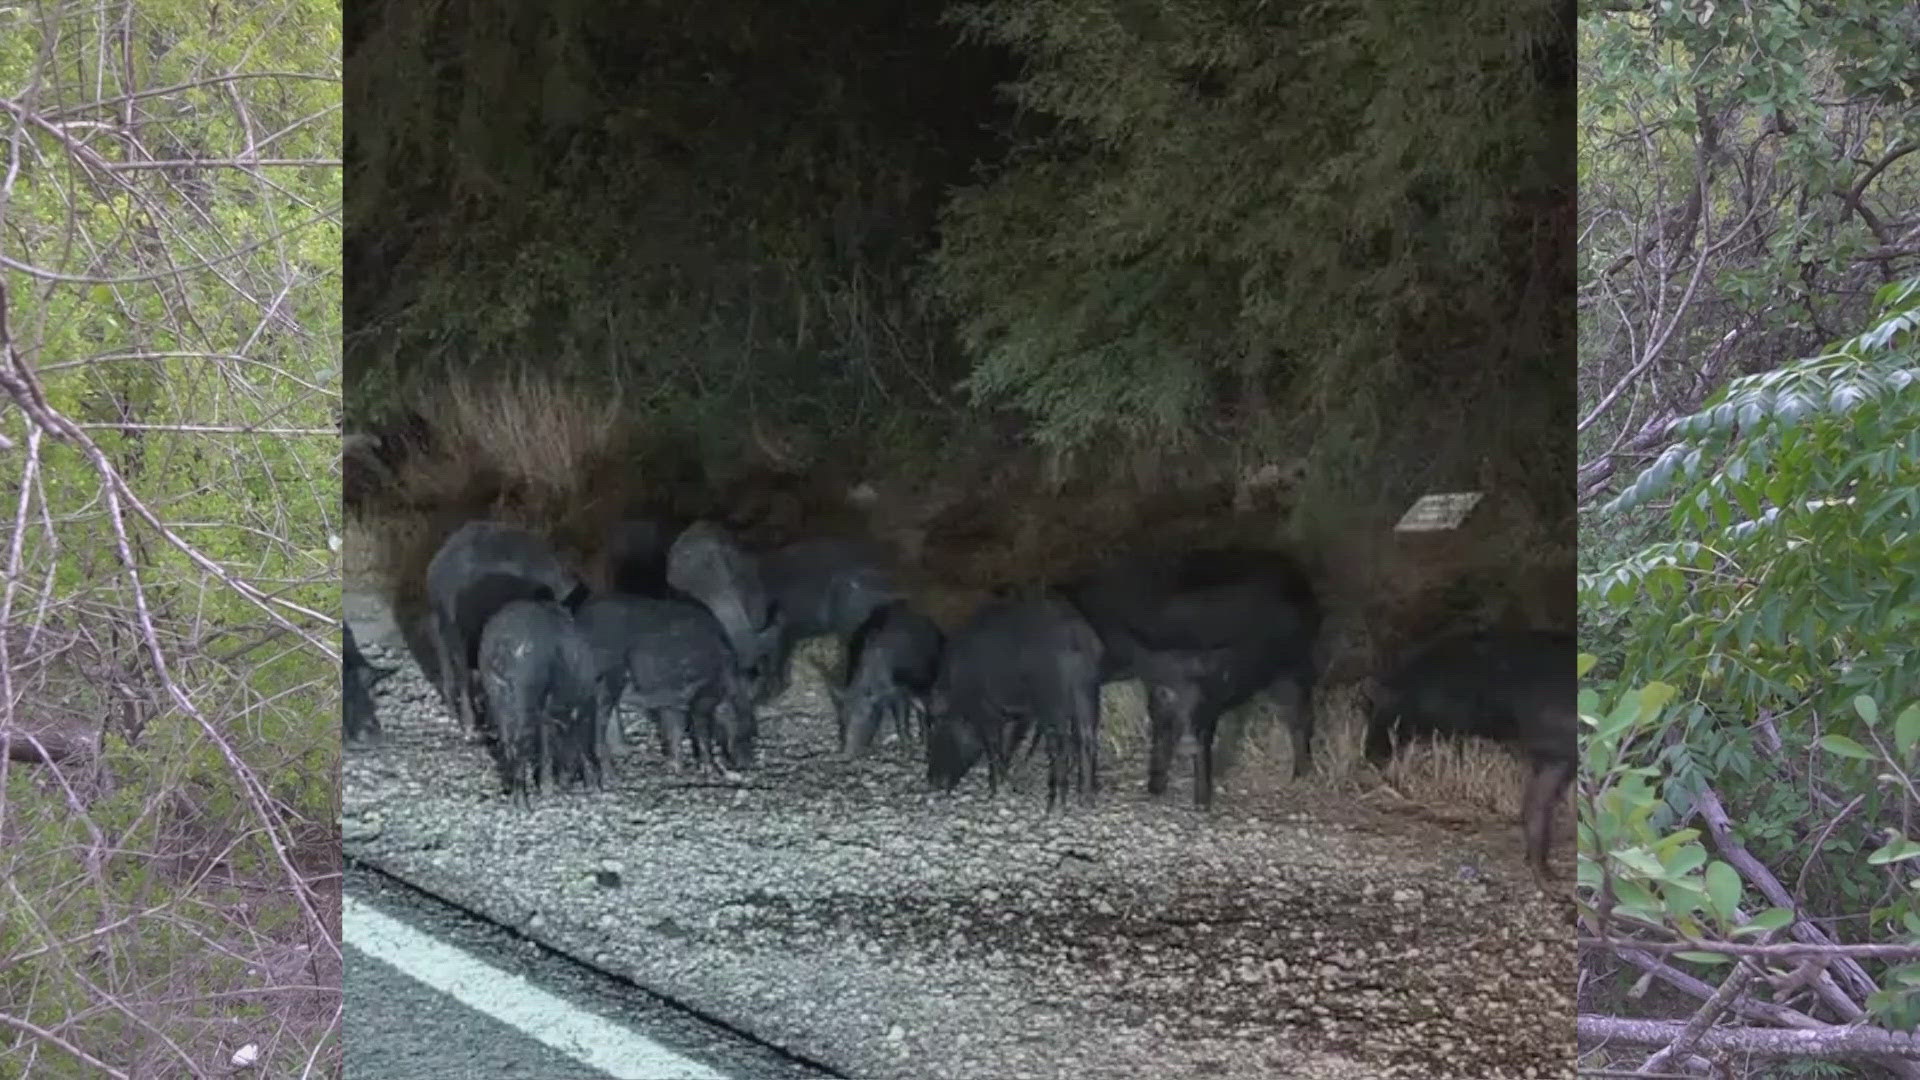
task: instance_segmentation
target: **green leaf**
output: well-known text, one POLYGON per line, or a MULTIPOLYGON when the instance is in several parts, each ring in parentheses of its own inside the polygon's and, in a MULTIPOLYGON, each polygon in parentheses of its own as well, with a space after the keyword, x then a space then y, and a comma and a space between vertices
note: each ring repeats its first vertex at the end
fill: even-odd
POLYGON ((1920 844, 1908 839, 1903 835, 1895 834, 1892 838, 1868 856, 1867 861, 1868 865, 1880 865, 1907 860, 1920 855, 1920 844))
POLYGON ((1873 699, 1865 695, 1856 695, 1852 702, 1855 711, 1869 727, 1874 726, 1878 724, 1880 716, 1877 704, 1873 699))
POLYGON ((1838 734, 1830 734, 1822 737, 1820 743, 1821 747, 1834 755, 1862 760, 1876 760, 1878 756, 1854 740, 1838 734))
POLYGON ((1665 877, 1663 865, 1651 853, 1639 848, 1632 848, 1614 852, 1614 858, 1618 863, 1642 877, 1659 880, 1665 877))
POLYGON ((1882 989, 1870 994, 1865 1003, 1866 1011, 1876 1016, 1884 1015, 1899 1007, 1909 995, 1905 990, 1882 989))
POLYGON ((1910 756, 1916 742, 1920 742, 1920 700, 1907 705, 1898 715, 1895 722, 1895 744, 1902 756, 1910 756))
POLYGON ((1712 902, 1712 911, 1724 921, 1731 921, 1742 893, 1742 882, 1740 876, 1729 864, 1716 860, 1707 866, 1703 876, 1707 892, 1712 902))
POLYGON ((1677 880, 1699 868, 1708 860, 1705 849, 1697 844, 1680 845, 1670 856, 1663 858, 1664 873, 1671 880, 1677 880))
POLYGON ((1621 906, 1644 913, 1657 913, 1660 908, 1660 903, 1646 886, 1637 880, 1630 878, 1616 877, 1613 882, 1616 896, 1621 906))
MULTIPOLYGON (((1693 912, 1707 908, 1709 904, 1709 900, 1704 891, 1685 881, 1668 879, 1665 884, 1664 895, 1666 912, 1671 916, 1680 917, 1689 915, 1693 912)), ((1698 937, 1699 930, 1692 931, 1698 937)))
POLYGON ((1695 843, 1701 834, 1699 828, 1689 827, 1675 831, 1654 844, 1652 850, 1666 863, 1676 851, 1690 844, 1695 844, 1695 849, 1701 853, 1701 859, 1688 865, 1688 869, 1698 865, 1700 861, 1704 861, 1704 850, 1695 843))
POLYGON ((1650 719, 1675 698, 1679 690, 1670 684, 1658 681, 1654 681, 1641 688, 1638 695, 1643 718, 1650 719))

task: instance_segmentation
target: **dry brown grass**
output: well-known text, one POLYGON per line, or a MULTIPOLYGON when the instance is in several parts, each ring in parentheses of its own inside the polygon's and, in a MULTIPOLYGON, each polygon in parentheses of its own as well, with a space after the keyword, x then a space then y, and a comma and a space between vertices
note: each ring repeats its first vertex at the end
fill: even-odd
POLYGON ((645 475, 636 454, 636 437, 620 395, 589 391, 548 373, 526 371, 447 386, 441 396, 413 403, 433 432, 433 445, 406 458, 396 470, 391 497, 363 512, 354 529, 365 560, 353 571, 378 584, 404 614, 422 604, 426 567, 445 538, 467 520, 490 519, 518 524, 548 538, 564 558, 597 582, 593 558, 606 529, 646 500, 645 475))
MULTIPOLYGON (((1369 705, 1366 690, 1358 684, 1323 687, 1315 696, 1316 727, 1313 772, 1298 781, 1292 777, 1292 751, 1286 714, 1264 693, 1222 719, 1216 742, 1216 776, 1255 800, 1297 791, 1304 785, 1340 800, 1360 799, 1376 810, 1470 828, 1505 827, 1517 820, 1527 771, 1524 764, 1503 748, 1481 742, 1422 743, 1404 748, 1383 771, 1365 761, 1364 746, 1369 705)), ((1102 695, 1107 754, 1126 746, 1142 751, 1146 737, 1143 694, 1137 682, 1108 686, 1102 695)), ((1185 746, 1174 765, 1173 788, 1185 798, 1192 762, 1185 746)), ((1561 824, 1571 820, 1571 801, 1558 818, 1561 824)), ((1142 778, 1126 777, 1120 782, 1139 782, 1142 778)))
POLYGON ((1422 742, 1403 748, 1385 771, 1386 782, 1393 790, 1437 818, 1467 820, 1489 816, 1512 819, 1521 812, 1521 795, 1529 770, 1516 756, 1475 742, 1422 742))
POLYGON ((400 496, 414 505, 483 507, 562 525, 579 517, 619 512, 616 503, 631 491, 630 426, 623 422, 623 401, 619 394, 592 393, 555 376, 531 368, 511 374, 449 384, 441 395, 416 405, 435 435, 435 447, 411 459, 396 477, 400 496))

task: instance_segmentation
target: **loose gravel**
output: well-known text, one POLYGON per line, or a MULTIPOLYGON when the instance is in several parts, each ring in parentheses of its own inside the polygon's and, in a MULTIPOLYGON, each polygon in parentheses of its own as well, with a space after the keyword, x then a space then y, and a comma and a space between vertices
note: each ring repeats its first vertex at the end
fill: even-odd
POLYGON ((1143 796, 1144 762, 1103 760, 1100 805, 1044 814, 1044 750, 1015 790, 988 800, 982 768, 953 797, 927 792, 922 767, 896 745, 851 765, 833 757, 834 723, 820 686, 797 663, 794 689, 764 715, 761 764, 739 783, 665 771, 650 729, 627 717, 631 754, 609 791, 548 794, 529 814, 508 806, 483 747, 468 743, 406 654, 370 643, 371 662, 400 669, 376 689, 386 743, 346 754, 343 833, 350 854, 605 970, 685 1001, 763 1039, 865 1080, 1183 1076, 1498 1080, 1574 1076, 1572 922, 1569 906, 1532 889, 1513 827, 1480 839, 1377 813, 1307 783, 1259 797, 1228 786, 1210 816, 1192 810, 1182 790, 1163 802, 1143 796))

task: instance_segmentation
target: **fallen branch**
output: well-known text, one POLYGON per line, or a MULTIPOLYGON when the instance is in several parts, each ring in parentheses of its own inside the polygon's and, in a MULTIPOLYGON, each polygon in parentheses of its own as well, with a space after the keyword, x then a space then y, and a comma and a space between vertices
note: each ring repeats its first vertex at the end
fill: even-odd
MULTIPOLYGON (((1771 871, 1735 836, 1729 817, 1714 788, 1707 786, 1696 799, 1695 808, 1722 859, 1728 863, 1772 905, 1794 913, 1794 920, 1788 929, 1789 936, 1808 945, 1831 946, 1836 943, 1807 917, 1771 871)), ((1815 985, 1817 996, 1845 1020, 1854 1021, 1865 1015, 1860 1004, 1880 988, 1856 960, 1842 954, 1833 956, 1827 971, 1815 985)))
MULTIPOLYGON (((1715 988, 1700 979, 1665 964, 1649 953, 1635 948, 1616 948, 1616 955, 1624 961, 1652 975, 1676 990, 1704 1002, 1713 995, 1715 988)), ((1799 1011, 1773 1003, 1762 1002, 1751 998, 1740 998, 1732 1004, 1733 1011, 1752 1021, 1790 1028, 1821 1029, 1827 1025, 1799 1011)))
POLYGON ((1581 935, 1576 940, 1577 945, 1602 947, 1612 949, 1633 948, 1651 955, 1662 955, 1690 951, 1717 952, 1730 957, 1761 958, 1784 961, 1795 961, 1814 956, 1911 962, 1920 961, 1920 945, 1867 943, 1861 944, 1836 944, 1824 942, 1744 943, 1702 937, 1658 942, 1616 935, 1581 935))
MULTIPOLYGON (((1719 1026, 1705 1029, 1693 1044, 1698 1051, 1728 1051, 1759 1056, 1831 1059, 1874 1057, 1920 1060, 1920 1036, 1868 1026, 1835 1026, 1818 1029, 1793 1029, 1719 1026)), ((1667 1045, 1679 1039, 1685 1031, 1686 1021, 1644 1020, 1580 1014, 1576 1021, 1577 1038, 1584 1044, 1608 1043, 1650 1046, 1667 1045)))
POLYGON ((1741 995, 1754 974, 1755 968, 1750 962, 1742 961, 1737 964, 1724 982, 1696 1011, 1695 1015, 1680 1025, 1680 1031, 1672 1041, 1646 1059, 1640 1066, 1641 1072, 1659 1072, 1679 1064, 1690 1058, 1717 1021, 1741 995))

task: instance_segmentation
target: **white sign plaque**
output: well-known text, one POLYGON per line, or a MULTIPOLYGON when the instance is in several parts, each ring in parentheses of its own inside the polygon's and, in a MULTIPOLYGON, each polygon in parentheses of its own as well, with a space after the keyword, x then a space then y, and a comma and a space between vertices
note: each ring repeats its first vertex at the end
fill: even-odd
POLYGON ((1472 510, 1483 497, 1481 492, 1428 494, 1422 497, 1408 510, 1395 527, 1395 532, 1427 532, 1452 530, 1458 528, 1472 510))

